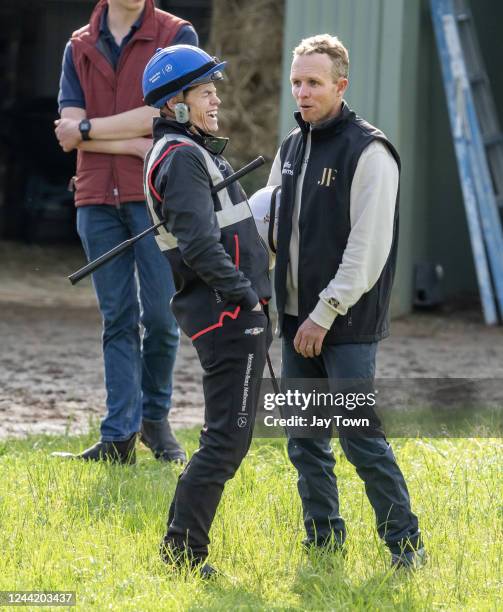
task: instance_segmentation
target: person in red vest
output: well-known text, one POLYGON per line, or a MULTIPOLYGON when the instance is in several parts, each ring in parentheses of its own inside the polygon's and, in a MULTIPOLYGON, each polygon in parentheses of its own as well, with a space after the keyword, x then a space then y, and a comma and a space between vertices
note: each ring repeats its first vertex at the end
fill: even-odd
MULTIPOLYGON (((150 225, 143 189, 143 158, 151 146, 152 119, 159 111, 144 105, 142 90, 142 76, 144 67, 157 48, 177 44, 198 45, 197 33, 189 22, 155 8, 153 0, 99 0, 87 25, 73 33, 65 49, 58 100, 61 118, 55 122, 55 134, 65 153, 77 149, 77 171, 74 180, 78 232, 88 259, 94 259, 126 239, 141 232, 150 225)), ((141 240, 128 252, 108 263, 93 274, 93 282, 103 320, 103 343, 107 412, 101 423, 101 435, 98 443, 79 454, 61 453, 56 454, 92 461, 107 460, 123 464, 135 462, 135 444, 137 433, 158 459, 185 463, 186 456, 171 430, 167 417, 171 405, 172 375, 179 338, 178 328, 170 309, 174 286, 169 264, 159 251, 153 236, 141 240)))

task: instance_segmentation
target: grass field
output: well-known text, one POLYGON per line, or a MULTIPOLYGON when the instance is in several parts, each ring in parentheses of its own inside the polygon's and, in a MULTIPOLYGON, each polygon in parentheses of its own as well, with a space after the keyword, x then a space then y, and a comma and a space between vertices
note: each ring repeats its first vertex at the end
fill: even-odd
MULTIPOLYGON (((47 457, 54 450, 80 450, 96 439, 96 430, 88 436, 76 438, 41 437, 0 442, 0 523, 1 527, 0 590, 76 590, 77 609, 88 610, 429 610, 503 610, 503 500, 502 479, 503 452, 501 440, 486 439, 432 440, 396 440, 393 445, 410 488, 414 509, 419 516, 429 555, 429 564, 417 573, 389 572, 389 555, 376 537, 372 514, 359 479, 341 453, 335 440, 342 510, 348 524, 348 554, 344 560, 337 556, 302 553, 300 546, 303 530, 294 472, 287 459, 283 440, 256 441, 236 478, 228 484, 212 530, 211 562, 225 574, 208 584, 189 574, 179 576, 169 573, 158 558, 158 544, 164 531, 166 511, 180 469, 157 463, 147 450, 140 450, 137 466, 125 467, 68 462, 47 457)), ((194 430, 179 435, 191 453, 198 439, 194 430)))

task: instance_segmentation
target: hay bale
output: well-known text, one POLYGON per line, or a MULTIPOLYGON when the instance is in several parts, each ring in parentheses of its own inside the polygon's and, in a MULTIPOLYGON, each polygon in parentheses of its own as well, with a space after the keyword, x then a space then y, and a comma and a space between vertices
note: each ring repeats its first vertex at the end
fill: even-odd
MULTIPOLYGON (((209 51, 228 62, 225 81, 219 85, 219 94, 223 102, 220 114, 220 134, 229 136, 231 140, 226 155, 237 168, 260 154, 270 163, 274 157, 278 143, 284 5, 283 0, 213 0, 209 51)), ((247 184, 262 186, 266 171, 251 174, 247 184)))

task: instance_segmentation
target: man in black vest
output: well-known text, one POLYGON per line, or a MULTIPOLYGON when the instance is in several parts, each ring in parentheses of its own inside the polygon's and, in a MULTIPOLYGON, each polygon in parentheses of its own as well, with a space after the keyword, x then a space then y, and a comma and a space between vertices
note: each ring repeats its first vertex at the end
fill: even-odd
MULTIPOLYGON (((281 207, 279 213, 275 281, 279 325, 283 338, 282 377, 285 384, 292 379, 327 379, 331 391, 343 380, 374 381, 377 342, 389 334, 388 310, 396 261, 398 230, 398 195, 400 160, 397 152, 382 132, 356 115, 342 99, 348 84, 348 51, 337 38, 329 35, 318 35, 303 40, 295 50, 291 70, 292 92, 299 111, 295 115, 298 125, 284 140, 275 159, 268 184, 281 186, 281 207)), ((364 482, 367 495, 376 515, 378 533, 390 549, 394 567, 417 567, 426 559, 417 518, 412 512, 406 483, 384 434, 351 435, 339 430, 342 448, 364 482)), ((298 487, 302 502, 308 546, 342 548, 346 535, 345 523, 340 514, 334 457, 328 437, 297 437, 293 433, 288 440, 289 457, 298 471, 298 487)))

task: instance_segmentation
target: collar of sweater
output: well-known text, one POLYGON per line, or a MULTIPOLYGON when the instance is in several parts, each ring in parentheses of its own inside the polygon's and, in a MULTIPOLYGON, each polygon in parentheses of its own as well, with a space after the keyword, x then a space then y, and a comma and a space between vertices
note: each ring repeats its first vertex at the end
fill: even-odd
POLYGON ((295 112, 294 116, 301 130, 305 135, 310 131, 313 138, 327 136, 341 131, 347 123, 353 120, 356 115, 349 107, 345 101, 343 100, 340 113, 336 116, 330 118, 325 121, 315 125, 314 126, 303 120, 300 112, 295 112))
POLYGON ((190 138, 214 155, 221 155, 227 144, 229 139, 208 134, 199 129, 197 135, 191 131, 185 126, 171 119, 160 117, 154 119, 153 130, 153 135, 155 140, 161 138, 164 134, 169 133, 179 134, 190 138))

